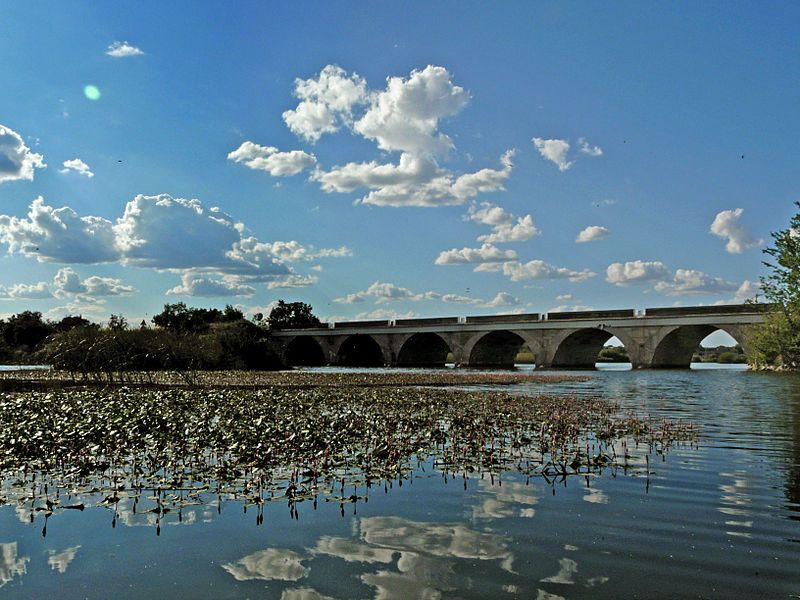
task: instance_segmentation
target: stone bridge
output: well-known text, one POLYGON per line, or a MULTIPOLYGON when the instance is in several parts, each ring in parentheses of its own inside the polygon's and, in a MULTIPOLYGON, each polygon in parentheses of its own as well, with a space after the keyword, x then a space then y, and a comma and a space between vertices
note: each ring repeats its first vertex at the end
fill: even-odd
POLYGON ((615 336, 623 344, 634 368, 688 368, 694 352, 705 337, 718 329, 727 332, 740 344, 745 354, 749 354, 748 340, 754 326, 763 321, 763 305, 729 305, 721 306, 682 307, 483 316, 338 322, 311 329, 286 329, 273 331, 272 336, 283 344, 288 363, 298 366, 340 365, 346 366, 443 367, 450 352, 456 366, 479 368, 512 368, 516 355, 526 345, 534 355, 538 368, 594 368, 598 354, 608 340, 615 336))

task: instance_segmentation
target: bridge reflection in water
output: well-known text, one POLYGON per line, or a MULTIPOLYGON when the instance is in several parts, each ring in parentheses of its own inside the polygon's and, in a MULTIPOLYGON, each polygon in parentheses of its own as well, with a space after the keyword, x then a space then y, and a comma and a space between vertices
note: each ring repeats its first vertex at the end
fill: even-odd
POLYGON ((749 338, 755 326, 762 322, 765 305, 736 305, 659 308, 486 316, 357 321, 329 323, 318 328, 275 330, 272 336, 283 344, 288 362, 296 366, 338 365, 342 366, 443 367, 449 354, 457 366, 477 368, 511 368, 519 351, 527 346, 535 358, 535 366, 545 368, 594 368, 598 354, 608 340, 616 337, 626 349, 633 368, 688 368, 694 352, 704 338, 718 330, 726 332, 740 344, 745 354, 749 354, 749 338))

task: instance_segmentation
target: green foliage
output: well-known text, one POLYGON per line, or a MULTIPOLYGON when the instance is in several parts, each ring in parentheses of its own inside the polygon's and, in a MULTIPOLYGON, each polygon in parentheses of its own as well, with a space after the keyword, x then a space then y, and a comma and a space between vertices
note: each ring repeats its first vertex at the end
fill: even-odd
POLYGON ((227 304, 223 312, 221 320, 224 322, 235 322, 244 320, 244 313, 240 309, 236 308, 229 304, 227 304))
POLYGON ((267 320, 271 329, 285 329, 309 327, 316 327, 321 325, 320 319, 313 315, 311 305, 300 302, 287 303, 280 299, 277 304, 271 311, 267 320))
POLYGON ((127 320, 123 315, 111 314, 108 323, 108 328, 114 331, 120 331, 124 330, 128 328, 128 324, 127 320))
POLYGON ((626 349, 624 347, 610 346, 606 346, 599 352, 598 359, 599 362, 606 362, 625 363, 630 362, 626 349))
POLYGON ((208 330, 210 324, 221 321, 223 314, 219 309, 211 309, 187 307, 184 302, 172 304, 165 304, 162 312, 152 318, 153 323, 159 327, 176 332, 187 333, 200 333, 208 330))
POLYGON ((24 352, 33 352, 54 330, 53 325, 43 320, 40 312, 26 311, 9 317, 7 321, 0 323, 2 330, 2 336, 6 344, 13 348, 18 348, 24 352))
POLYGON ((218 324, 212 330, 210 336, 213 342, 218 348, 216 369, 259 370, 277 370, 285 367, 279 350, 264 329, 253 323, 241 319, 237 321, 218 324))
MULTIPOLYGON (((771 233, 774 245, 763 251, 771 258, 763 263, 771 270, 769 275, 761 278, 761 287, 771 307, 765 314, 765 323, 757 328, 751 339, 752 351, 750 361, 756 367, 772 366, 787 369, 797 369, 800 365, 800 212, 792 217, 789 228, 771 233)), ((800 202, 795 204, 800 208, 800 202)))
POLYGON ((745 363, 746 359, 744 355, 734 352, 727 351, 719 354, 717 358, 717 362, 721 364, 730 364, 745 363))
POLYGON ((67 371, 85 378, 113 381, 126 372, 146 372, 168 370, 190 374, 195 371, 229 369, 248 369, 271 370, 285 368, 280 355, 266 332, 254 324, 243 321, 216 324, 205 333, 182 332, 166 329, 103 329, 92 325, 75 328, 53 335, 41 353, 42 360, 56 369, 67 371))
POLYGON ((81 316, 72 316, 70 315, 63 318, 54 324, 55 329, 57 332, 66 331, 76 327, 81 327, 90 326, 99 327, 81 316))
POLYGON ((729 364, 738 363, 746 363, 747 360, 740 345, 737 344, 733 347, 721 345, 714 347, 707 347, 699 346, 693 355, 692 362, 705 363, 725 363, 729 364))
POLYGON ((86 376, 114 381, 115 373, 127 371, 146 371, 169 370, 184 371, 206 367, 208 345, 197 339, 189 340, 179 334, 154 330, 112 330, 89 326, 76 328, 54 335, 42 351, 42 358, 55 368, 86 376))

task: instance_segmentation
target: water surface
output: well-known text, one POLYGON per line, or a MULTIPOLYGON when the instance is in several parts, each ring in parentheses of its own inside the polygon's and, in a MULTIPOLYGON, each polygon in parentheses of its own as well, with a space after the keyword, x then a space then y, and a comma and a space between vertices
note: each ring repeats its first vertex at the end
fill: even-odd
POLYGON ((635 464, 591 478, 571 478, 564 483, 504 474, 502 480, 444 478, 428 465, 420 465, 412 480, 373 492, 368 501, 342 507, 338 503, 301 504, 295 519, 281 502, 265 504, 261 525, 256 508, 233 502, 192 507, 161 520, 160 535, 156 536, 156 515, 120 506, 112 528, 113 510, 98 508, 53 513, 43 537, 44 517, 14 506, 0 506, 0 598, 274 598, 312 600, 316 598, 566 598, 790 598, 800 591, 800 377, 746 372, 741 366, 687 371, 632 371, 606 364, 586 381, 502 387, 508 392, 533 394, 558 392, 610 398, 639 413, 693 421, 701 428, 700 440, 651 457, 649 465, 635 464))

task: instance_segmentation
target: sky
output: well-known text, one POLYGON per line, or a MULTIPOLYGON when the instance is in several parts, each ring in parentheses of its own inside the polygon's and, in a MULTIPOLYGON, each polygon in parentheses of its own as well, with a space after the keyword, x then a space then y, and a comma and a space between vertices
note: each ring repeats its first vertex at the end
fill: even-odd
POLYGON ((786 227, 800 197, 800 45, 796 34, 800 5, 787 2, 516 2, 226 3, 196 2, 76 3, 11 1, 3 6, 0 22, 0 317, 33 309, 54 320, 75 313, 99 322, 121 312, 132 322, 150 318, 170 302, 206 307, 240 306, 247 314, 266 313, 277 299, 308 302, 323 320, 376 319, 738 303, 756 296, 771 232, 786 227))

